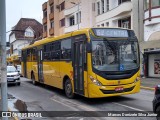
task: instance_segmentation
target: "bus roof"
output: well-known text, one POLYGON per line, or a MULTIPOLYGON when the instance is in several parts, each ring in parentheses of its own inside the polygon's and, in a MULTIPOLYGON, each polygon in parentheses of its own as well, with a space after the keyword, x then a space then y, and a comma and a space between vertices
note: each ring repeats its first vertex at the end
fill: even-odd
MULTIPOLYGON (((45 38, 41 40, 36 41, 32 44, 28 46, 23 48, 22 50, 30 48, 37 46, 42 45, 46 43, 47 43, 61 39, 62 39, 73 36, 81 34, 87 34, 90 29, 93 29, 91 28, 86 28, 78 30, 68 33, 64 34, 65 35, 56 36, 45 38)), ((105 27, 108 28, 112 28, 123 29, 130 30, 130 29, 115 27, 105 27)), ((95 28, 106 28, 104 27, 92 27, 95 28)))

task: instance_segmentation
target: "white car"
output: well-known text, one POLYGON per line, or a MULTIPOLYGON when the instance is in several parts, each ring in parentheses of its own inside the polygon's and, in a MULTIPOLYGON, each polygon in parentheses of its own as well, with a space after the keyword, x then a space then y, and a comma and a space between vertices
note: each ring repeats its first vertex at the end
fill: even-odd
POLYGON ((9 83, 13 83, 17 85, 20 85, 21 81, 20 83, 20 76, 17 69, 13 66, 7 66, 7 82, 9 83))

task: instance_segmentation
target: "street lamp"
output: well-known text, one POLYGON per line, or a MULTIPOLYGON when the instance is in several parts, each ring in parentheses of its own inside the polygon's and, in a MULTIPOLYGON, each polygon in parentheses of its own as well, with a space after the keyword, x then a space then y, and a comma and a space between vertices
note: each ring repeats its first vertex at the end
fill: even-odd
POLYGON ((80 19, 79 8, 80 2, 76 3, 74 2, 70 2, 70 3, 78 6, 78 17, 77 15, 78 19, 78 29, 79 31, 79 27, 80 19))

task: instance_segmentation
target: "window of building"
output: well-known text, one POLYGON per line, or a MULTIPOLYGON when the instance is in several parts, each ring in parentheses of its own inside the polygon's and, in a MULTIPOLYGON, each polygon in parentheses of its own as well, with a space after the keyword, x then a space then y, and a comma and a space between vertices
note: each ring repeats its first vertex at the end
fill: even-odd
POLYGON ((102 9, 102 13, 104 13, 105 12, 104 7, 104 0, 101 0, 102 9))
POLYGON ((152 0, 151 6, 154 7, 160 6, 160 0, 152 0))
POLYGON ((60 20, 60 25, 61 27, 65 26, 65 18, 64 18, 60 20))
POLYGON ((50 22, 51 28, 54 28, 54 21, 52 21, 50 22))
POLYGON ((124 21, 123 20, 122 25, 121 27, 125 28, 129 28, 129 21, 124 21))
POLYGON ((118 21, 118 27, 127 28, 127 29, 131 29, 131 17, 127 17, 129 18, 122 19, 118 21))
POLYGON ((69 26, 73 26, 75 23, 75 21, 74 16, 70 16, 72 17, 69 17, 69 26))
POLYGON ((65 1, 63 2, 59 5, 60 9, 58 10, 63 11, 65 8, 65 1))
POLYGON ((44 18, 47 17, 47 10, 43 11, 43 14, 44 18))
POLYGON ((34 33, 30 31, 25 31, 25 37, 34 37, 34 33))
POLYGON ((97 27, 100 27, 100 25, 97 25, 97 27))
POLYGON ((109 22, 106 22, 106 26, 109 27, 109 22))
POLYGON ((47 30, 47 24, 43 26, 44 32, 48 31, 47 30))
POLYGON ((99 16, 100 12, 100 2, 97 2, 97 13, 99 16))
POLYGON ((33 29, 29 26, 29 27, 25 29, 25 31, 24 36, 27 37, 34 37, 34 33, 33 29))
POLYGON ((54 11, 54 5, 53 3, 50 7, 50 13, 53 13, 54 11))
POLYGON ((119 5, 124 2, 130 1, 132 0, 118 0, 118 3, 119 5))
POLYGON ((76 19, 77 17, 76 21, 77 25, 79 22, 79 15, 80 14, 76 13, 76 19))
POLYGON ((100 27, 104 27, 104 23, 100 25, 102 26, 100 27))
POLYGON ((109 0, 106 0, 106 11, 109 11, 109 0))
POLYGON ((149 0, 144 0, 144 10, 150 9, 149 8, 149 0))
POLYGON ((76 12, 76 16, 77 20, 76 18, 77 25, 79 23, 81 23, 81 12, 77 13, 76 12))
POLYGON ((61 59, 71 59, 71 38, 67 38, 69 39, 62 40, 61 43, 61 59))

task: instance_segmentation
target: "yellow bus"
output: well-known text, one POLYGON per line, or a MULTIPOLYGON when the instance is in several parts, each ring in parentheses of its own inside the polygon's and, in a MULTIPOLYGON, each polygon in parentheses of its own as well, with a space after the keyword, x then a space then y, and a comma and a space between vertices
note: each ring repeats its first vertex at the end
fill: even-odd
POLYGON ((75 94, 78 94, 90 98, 94 98, 114 96, 130 94, 136 93, 140 91, 140 70, 139 47, 137 38, 135 35, 133 30, 117 28, 86 28, 68 33, 61 36, 51 37, 38 41, 33 44, 26 47, 22 50, 22 70, 23 76, 32 80, 33 84, 36 84, 37 82, 58 88, 63 89, 65 93, 68 98, 73 98, 75 94))

